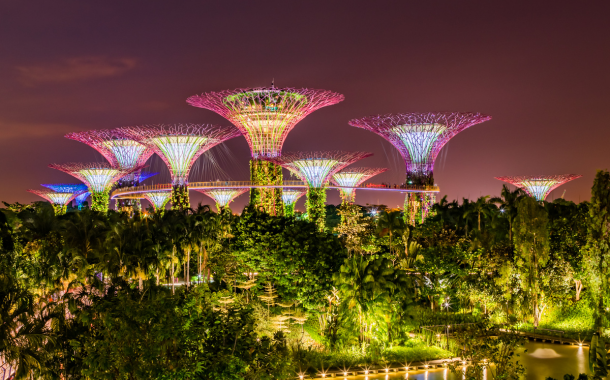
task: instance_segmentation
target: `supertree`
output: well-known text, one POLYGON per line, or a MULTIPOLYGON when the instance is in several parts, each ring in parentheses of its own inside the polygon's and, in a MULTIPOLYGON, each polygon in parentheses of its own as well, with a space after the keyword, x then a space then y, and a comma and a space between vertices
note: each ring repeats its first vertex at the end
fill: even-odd
POLYGON ((142 167, 135 167, 131 169, 123 169, 115 168, 107 163, 69 163, 65 164, 51 164, 49 167, 63 171, 75 177, 87 185, 89 192, 91 192, 92 201, 91 210, 98 211, 107 212, 109 203, 109 192, 114 184, 121 178, 130 172, 140 170, 142 167))
POLYGON ((189 208, 188 175, 193 164, 199 156, 213 147, 229 139, 240 135, 239 131, 233 127, 224 127, 213 125, 178 124, 176 125, 162 125, 120 128, 121 132, 133 139, 149 147, 163 159, 170 172, 173 186, 171 199, 172 209, 181 210, 189 208))
POLYGON ((215 201, 217 209, 221 213, 229 210, 228 206, 235 198, 249 190, 248 188, 213 188, 209 189, 196 190, 211 198, 215 201))
POLYGON ((63 183, 61 184, 43 184, 41 185, 52 190, 56 192, 65 193, 71 192, 78 193, 74 199, 74 201, 79 210, 82 208, 82 205, 90 194, 87 190, 87 186, 81 183, 79 184, 67 184, 63 183))
POLYGON ((65 214, 67 210, 67 206, 77 195, 81 194, 85 190, 81 190, 76 192, 72 191, 60 192, 49 189, 38 190, 28 189, 27 191, 31 193, 35 194, 49 201, 52 205, 56 215, 61 215, 65 214))
POLYGON ((372 168, 358 167, 356 168, 347 168, 333 175, 331 181, 338 186, 344 187, 340 191, 342 203, 351 203, 355 202, 355 187, 357 187, 367 180, 376 175, 387 171, 387 168, 372 168))
MULTIPOLYGON (((275 186, 282 185, 282 169, 273 162, 265 159, 281 156, 282 146, 288 134, 298 122, 311 113, 320 108, 336 104, 344 100, 344 95, 325 90, 300 88, 277 88, 273 86, 269 87, 230 90, 219 92, 211 92, 189 97, 187 101, 190 105, 211 110, 221 115, 234 124, 245 137, 251 149, 252 159, 250 163, 250 172, 252 184, 263 186, 275 186)), ((283 213, 281 188, 252 188, 250 196, 250 201, 253 206, 263 209, 273 215, 279 215, 283 213)))
MULTIPOLYGON (((145 180, 159 174, 158 172, 139 171, 136 173, 128 174, 128 175, 120 179, 117 184, 117 188, 123 188, 135 186, 139 186, 145 180)), ((118 210, 121 211, 130 213, 130 214, 137 210, 137 211, 141 211, 141 205, 140 198, 118 198, 116 205, 118 210)))
POLYGON ((294 216, 295 207, 296 203, 302 196, 306 194, 307 190, 297 189, 284 189, 282 193, 282 198, 284 205, 284 215, 288 217, 294 216))
POLYGON ((152 204, 155 211, 163 212, 165 209, 166 204, 167 204, 171 197, 171 191, 161 191, 157 192, 151 192, 145 193, 145 198, 152 204))
POLYGON ((522 189, 530 196, 539 201, 544 201, 551 192, 558 187, 572 180, 582 177, 582 175, 570 174, 566 174, 564 175, 536 176, 517 176, 495 177, 495 179, 503 181, 513 185, 522 189))
POLYGON ((320 230, 324 230, 326 212, 325 207, 326 195, 326 191, 325 187, 332 176, 339 171, 358 160, 372 155, 372 153, 364 152, 351 152, 331 151, 329 152, 298 152, 285 154, 280 157, 268 158, 275 163, 284 167, 299 177, 308 184, 307 199, 307 212, 309 220, 316 223, 320 230))
POLYGON ((425 191, 434 185, 433 169, 435 160, 443 146, 458 133, 471 126, 491 119, 491 116, 475 113, 449 112, 430 112, 426 113, 412 113, 377 115, 348 121, 350 125, 368 130, 381 136, 398 149, 406 164, 406 188, 418 191, 408 193, 405 199, 405 219, 410 223, 422 222, 428 214, 435 200, 434 193, 425 191))

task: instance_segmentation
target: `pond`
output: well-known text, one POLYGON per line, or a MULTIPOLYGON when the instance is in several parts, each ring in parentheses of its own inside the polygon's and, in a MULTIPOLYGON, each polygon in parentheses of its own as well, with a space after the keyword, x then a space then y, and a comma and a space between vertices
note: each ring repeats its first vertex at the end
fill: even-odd
MULTIPOLYGON (((527 373, 524 378, 527 380, 543 380, 550 376, 559 380, 563 380, 564 374, 568 373, 573 375, 577 378, 579 373, 585 373, 589 374, 588 367, 588 348, 568 345, 564 345, 534 342, 530 342, 525 345, 528 352, 522 353, 519 359, 527 369, 527 373)), ((436 370, 409 372, 407 377, 404 373, 391 375, 379 374, 367 376, 369 380, 381 380, 385 379, 390 380, 406 379, 413 380, 458 380, 463 376, 455 375, 446 369, 438 369, 436 370)), ((364 376, 350 377, 349 379, 363 380, 368 379, 364 376)))

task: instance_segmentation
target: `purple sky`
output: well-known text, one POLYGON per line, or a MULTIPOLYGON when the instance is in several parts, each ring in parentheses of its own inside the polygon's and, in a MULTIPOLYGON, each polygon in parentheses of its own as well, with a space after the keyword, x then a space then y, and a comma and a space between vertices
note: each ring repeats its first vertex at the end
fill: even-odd
MULTIPOLYGON (((277 86, 324 88, 345 94, 345 102, 317 111, 296 126, 288 137, 283 150, 370 150, 376 155, 360 162, 359 166, 387 166, 391 170, 377 177, 375 181, 403 182, 405 165, 391 146, 372 133, 348 126, 348 119, 379 113, 434 111, 471 111, 492 114, 493 120, 463 131, 443 149, 435 167, 436 181, 449 199, 498 193, 502 185, 493 176, 576 173, 585 176, 554 191, 550 198, 562 196, 575 201, 588 199, 595 170, 610 168, 610 125, 606 112, 610 105, 610 2, 536 1, 214 1, 48 1, 30 2, 7 0, 0 2, 0 171, 0 200, 27 202, 41 199, 24 191, 44 183, 75 181, 70 176, 46 167, 49 163, 102 160, 101 156, 86 145, 63 138, 66 132, 150 123, 229 123, 215 113, 186 105, 186 97, 207 91, 269 85, 273 77, 277 86)), ((198 163, 190 180, 226 178, 248 179, 249 150, 244 138, 236 138, 216 155, 225 175, 204 162, 198 163)), ((357 197, 359 203, 403 204, 401 195, 386 196, 360 191, 357 197)), ((192 203, 209 202, 202 194, 192 194, 192 203)), ((329 191, 328 202, 339 203, 338 191, 329 191)), ((245 194, 235 202, 237 211, 247 201, 245 194)), ((153 158, 152 169, 164 169, 161 161, 153 158)), ((157 183, 169 181, 167 173, 156 178, 157 183)))

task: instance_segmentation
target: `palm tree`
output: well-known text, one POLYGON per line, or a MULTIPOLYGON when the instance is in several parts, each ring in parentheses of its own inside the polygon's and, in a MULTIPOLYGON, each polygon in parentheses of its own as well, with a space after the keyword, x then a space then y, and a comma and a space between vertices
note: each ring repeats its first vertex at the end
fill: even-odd
POLYGON ((478 231, 481 232, 481 215, 487 216, 491 216, 491 209, 492 203, 488 202, 489 196, 482 196, 475 202, 470 202, 468 206, 469 206, 465 211, 463 215, 465 219, 474 214, 476 214, 478 218, 478 231))
POLYGON ((512 225, 517 215, 517 205, 521 198, 527 196, 525 192, 520 188, 516 188, 514 191, 510 191, 507 185, 503 185, 500 198, 494 197, 488 202, 493 203, 500 204, 500 212, 505 215, 508 220, 509 224, 509 240, 512 245, 513 242, 513 232, 512 225))
POLYGON ((381 237, 382 236, 389 235, 389 240, 390 252, 393 253, 393 236, 397 234, 401 234, 404 232, 406 225, 400 211, 384 211, 380 213, 377 223, 377 231, 381 237))

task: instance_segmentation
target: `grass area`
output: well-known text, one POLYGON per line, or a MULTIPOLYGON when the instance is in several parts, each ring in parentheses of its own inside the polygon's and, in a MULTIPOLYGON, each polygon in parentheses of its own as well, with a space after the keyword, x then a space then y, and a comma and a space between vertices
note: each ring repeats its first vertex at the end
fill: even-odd
MULTIPOLYGON (((562 336, 575 339, 589 339, 593 331, 594 323, 593 315, 594 311, 591 307, 588 299, 582 299, 577 302, 571 302, 561 307, 556 307, 544 313, 539 327, 545 329, 561 330, 566 332, 562 336)), ((523 330, 533 331, 533 325, 529 323, 524 326, 523 330)), ((539 331, 543 334, 554 335, 558 335, 558 333, 539 331)))

